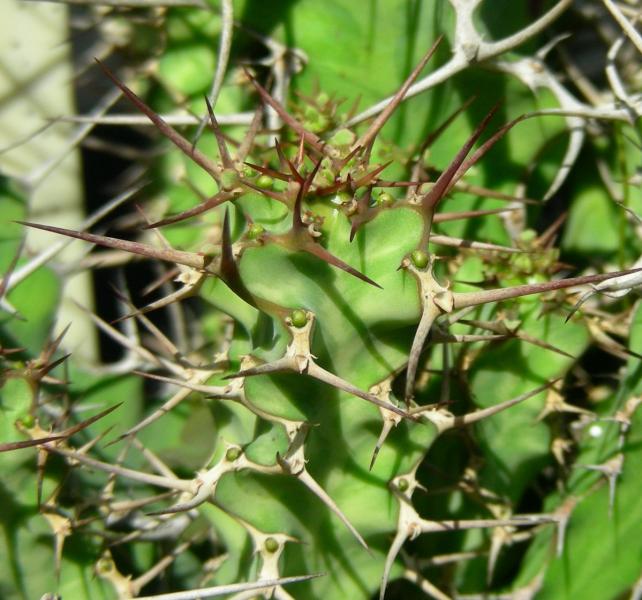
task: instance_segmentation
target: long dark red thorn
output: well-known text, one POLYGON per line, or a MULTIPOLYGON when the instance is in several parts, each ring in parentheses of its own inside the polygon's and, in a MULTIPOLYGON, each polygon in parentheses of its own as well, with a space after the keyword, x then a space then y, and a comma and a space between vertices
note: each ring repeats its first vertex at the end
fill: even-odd
POLYGON ((282 181, 287 182, 291 179, 289 176, 285 174, 270 168, 257 165, 246 161, 244 164, 257 171, 261 173, 282 181))
POLYGON ((221 158, 224 168, 234 168, 234 164, 228 152, 227 145, 219 124, 215 116, 213 108, 207 95, 205 95, 205 99, 210 121, 210 127, 214 133, 221 158))
POLYGON ((377 176, 391 164, 394 162, 391 160, 376 168, 359 179, 354 183, 354 189, 367 185, 374 181, 377 176))
POLYGON ((360 146, 367 147, 372 143, 379 132, 404 98, 408 90, 417 78, 424 67, 436 50, 443 39, 443 35, 440 35, 410 74, 388 105, 380 114, 371 125, 367 131, 356 141, 353 147, 360 146))
POLYGON ((494 115, 497 111, 500 105, 496 103, 486 115, 473 132, 453 159, 445 171, 444 170, 431 189, 422 199, 422 205, 426 211, 432 211, 445 194, 458 171, 471 149, 483 132, 494 115))
POLYGON ((102 246, 157 259, 181 264, 198 269, 204 269, 210 261, 208 257, 198 254, 169 249, 160 249, 141 243, 82 232, 51 226, 21 221, 15 222, 30 227, 78 239, 102 246))
POLYGON ((230 290, 251 306, 258 308, 257 304, 254 298, 242 281, 234 255, 231 237, 229 218, 229 212, 227 208, 224 215, 222 233, 221 256, 221 264, 220 266, 221 278, 230 290))
POLYGON ((295 178, 299 183, 303 183, 304 179, 294 164, 288 159, 283 150, 281 143, 277 140, 275 140, 275 148, 279 157, 281 164, 285 164, 289 167, 290 171, 295 178))
POLYGON ((156 222, 145 225, 143 228, 147 230, 161 227, 176 223, 197 216, 210 210, 230 200, 235 196, 232 193, 223 191, 216 194, 204 202, 194 207, 156 222))
POLYGON ((302 249, 305 251, 319 258, 325 262, 338 268, 363 281, 380 289, 383 287, 362 273, 332 254, 320 245, 313 242, 311 242, 302 249))
POLYGON ((94 59, 105 74, 142 113, 146 115, 159 131, 163 135, 168 139, 184 153, 209 174, 218 182, 220 179, 220 170, 217 164, 207 157, 194 147, 191 143, 168 124, 127 86, 103 63, 98 59, 94 59))
POLYGON ((245 74, 257 91, 263 100, 273 108, 282 120, 298 134, 304 136, 307 143, 319 153, 324 154, 327 149, 325 143, 317 136, 313 133, 306 130, 302 124, 288 113, 282 105, 275 99, 272 96, 246 69, 245 74))
POLYGON ((293 224, 292 229, 294 233, 305 229, 305 224, 302 219, 302 214, 301 216, 303 198, 307 193, 322 163, 322 159, 319 159, 310 173, 306 178, 301 181, 294 205, 293 216, 293 224))

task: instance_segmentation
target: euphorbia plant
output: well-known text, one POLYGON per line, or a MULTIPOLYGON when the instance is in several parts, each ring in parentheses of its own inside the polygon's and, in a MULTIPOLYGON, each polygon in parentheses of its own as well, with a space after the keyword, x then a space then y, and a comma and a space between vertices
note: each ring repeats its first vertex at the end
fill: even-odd
MULTIPOLYGON (((107 446, 104 421, 126 408, 108 409, 75 425, 44 427, 43 378, 36 369, 21 371, 5 357, 6 382, 23 381, 34 393, 20 405, 33 417, 19 425, 33 440, 6 442, 3 451, 36 444, 42 468, 52 462, 92 492, 82 503, 62 479, 42 503, 60 549, 67 538, 93 533, 106 540, 91 547, 100 580, 86 584, 93 594, 110 595, 110 583, 119 597, 135 597, 176 564, 176 581, 163 582, 191 599, 216 593, 210 583, 236 598, 265 597, 355 598, 386 594, 388 580, 404 577, 437 599, 491 584, 502 548, 532 539, 528 559, 513 581, 525 591, 545 590, 565 548, 564 535, 574 509, 604 492, 599 479, 580 479, 565 466, 565 425, 552 421, 550 431, 538 418, 571 411, 597 425, 595 414, 568 399, 572 369, 589 342, 582 314, 564 323, 580 285, 618 292, 637 283, 638 270, 560 277, 570 266, 561 263, 553 242, 563 219, 538 234, 507 235, 514 212, 525 218, 531 199, 482 186, 473 174, 509 136, 518 134, 536 115, 518 115, 497 125, 502 104, 492 106, 445 160, 434 150, 474 103, 467 101, 434 121, 418 147, 396 150, 381 138, 407 96, 441 72, 451 77, 477 60, 490 60, 513 46, 473 36, 472 3, 452 2, 458 17, 453 58, 419 81, 427 62, 440 49, 438 38, 394 96, 373 112, 374 121, 360 128, 364 115, 341 118, 339 103, 323 93, 302 96, 294 111, 247 70, 243 78, 256 92, 257 108, 245 133, 231 137, 217 121, 212 94, 204 100, 209 132, 196 143, 173 126, 106 67, 101 68, 127 98, 183 155, 187 185, 198 200, 160 214, 154 203, 140 209, 140 241, 22 221, 26 225, 105 247, 127 262, 133 256, 166 264, 161 280, 176 279, 172 293, 137 307, 124 285, 117 292, 123 315, 111 324, 93 314, 99 328, 128 349, 123 371, 146 379, 157 397, 125 420, 107 446), (200 298, 200 320, 192 319, 188 340, 160 327, 153 314, 192 297, 200 298), (559 462, 560 491, 539 506, 524 511, 524 498, 550 464, 549 455, 559 462), (432 478, 448 481, 447 502, 439 506, 419 497, 418 490, 436 488, 432 478), (285 125, 277 131, 264 131, 264 114, 285 125), (481 239, 451 233, 460 223, 459 232, 492 231, 481 239), (483 200, 457 208, 458 193, 483 200), (179 437, 165 445, 163 435, 179 437)), ((635 436, 634 374, 628 374, 627 404, 609 417, 621 431, 615 456, 611 430, 600 453, 582 435, 589 422, 578 421, 577 448, 593 457, 584 464, 607 475, 609 483, 621 472, 625 454, 637 459, 627 436, 635 436)), ((569 3, 559 2, 544 19, 554 19, 569 3)), ((56 557, 65 574, 62 550, 56 557)))

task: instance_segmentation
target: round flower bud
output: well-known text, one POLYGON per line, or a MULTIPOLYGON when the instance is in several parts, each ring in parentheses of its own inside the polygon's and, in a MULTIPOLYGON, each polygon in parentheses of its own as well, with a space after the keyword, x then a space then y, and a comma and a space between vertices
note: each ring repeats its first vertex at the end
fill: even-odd
POLYGON ((253 240, 259 238, 263 234, 265 230, 262 225, 256 223, 252 223, 248 229, 247 235, 248 239, 253 240))
POLYGON ((258 188, 269 190, 267 189, 272 189, 274 182, 273 178, 267 175, 263 174, 256 180, 256 184, 258 188))
POLYGON ((291 312, 290 318, 292 323, 295 327, 300 328, 304 327, 307 323, 307 316, 305 310, 297 309, 291 312))
POLYGON ((411 259, 415 267, 419 269, 423 269, 427 266, 429 262, 429 258, 427 254, 421 250, 414 250, 411 254, 411 259))
POLYGON ((393 205, 396 199, 392 195, 387 192, 381 192, 376 199, 376 204, 379 206, 384 206, 388 207, 393 205))
POLYGON ((233 462, 239 458, 242 452, 240 448, 236 447, 232 447, 227 450, 227 451, 225 455, 226 460, 229 462, 233 462))

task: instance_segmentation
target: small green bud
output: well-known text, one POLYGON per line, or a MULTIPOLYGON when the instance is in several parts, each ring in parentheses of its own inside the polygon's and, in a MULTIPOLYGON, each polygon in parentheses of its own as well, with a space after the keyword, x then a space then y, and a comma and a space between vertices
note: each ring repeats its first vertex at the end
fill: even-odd
POLYGON ((248 229, 247 235, 248 239, 253 240, 258 238, 266 231, 262 225, 256 223, 252 223, 248 229))
POLYGON ((265 541, 265 548, 269 553, 273 553, 275 552, 279 549, 279 545, 278 541, 274 538, 272 537, 268 537, 265 541))
POLYGON ((537 232, 531 229, 525 229, 525 230, 521 232, 519 236, 519 240, 525 243, 529 243, 535 240, 537 236, 537 232))
POLYGON ((354 132, 348 129, 343 128, 338 130, 328 141, 329 144, 336 147, 343 147, 352 146, 357 138, 354 132))
POLYGON ((427 266, 429 262, 429 258, 427 254, 421 250, 416 250, 411 253, 411 259, 415 267, 419 269, 423 269, 427 266))
POLYGON ((396 199, 390 194, 386 192, 381 192, 377 197, 376 204, 380 206, 384 206, 388 207, 393 205, 396 199))
POLYGON ((352 195, 344 191, 338 193, 330 199, 333 204, 340 205, 346 204, 352 201, 352 195))
POLYGON ((26 429, 31 429, 35 424, 35 419, 32 415, 28 414, 18 419, 20 425, 26 429))
POLYGON ((107 557, 103 557, 98 560, 96 564, 96 569, 97 573, 105 575, 110 572, 114 569, 114 564, 112 559, 107 557))
POLYGON ((254 177, 255 173, 254 169, 253 169, 247 165, 243 165, 242 169, 241 170, 242 175, 246 178, 250 178, 254 177))
POLYGON ((295 327, 300 328, 304 327, 307 323, 308 319, 305 311, 300 309, 297 309, 291 312, 290 318, 292 323, 295 327))
POLYGON ((264 189, 272 189, 274 182, 273 178, 269 176, 264 174, 259 177, 256 182, 257 187, 264 189))
POLYGON ((229 462, 233 462, 237 460, 241 455, 242 454, 242 450, 240 448, 236 447, 232 447, 227 450, 227 451, 225 455, 226 460, 229 462))
POLYGON ((516 255, 512 262, 514 269, 524 272, 531 272, 533 268, 533 262, 531 257, 525 253, 521 255, 516 255))
POLYGON ((404 492, 409 489, 409 484, 407 480, 402 478, 398 482, 398 486, 397 484, 398 489, 402 492, 404 492))
POLYGON ((227 168, 222 170, 221 175, 221 184, 224 189, 229 190, 233 188, 238 185, 238 174, 235 169, 227 168))

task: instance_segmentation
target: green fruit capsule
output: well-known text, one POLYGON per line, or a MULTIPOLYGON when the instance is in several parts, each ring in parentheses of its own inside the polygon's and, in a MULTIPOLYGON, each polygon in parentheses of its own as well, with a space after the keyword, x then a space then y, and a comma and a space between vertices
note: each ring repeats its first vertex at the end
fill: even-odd
POLYGON ((300 328, 304 327, 307 323, 308 319, 305 311, 300 309, 293 310, 290 316, 290 320, 295 327, 300 328))
POLYGON ((272 189, 274 182, 273 178, 269 176, 264 174, 259 177, 256 182, 257 187, 264 189, 272 189))
POLYGON ((421 250, 416 250, 411 253, 411 259, 415 267, 419 269, 423 269, 427 266, 429 262, 429 258, 427 254, 421 250))
POLYGON ((250 178, 254 177, 255 173, 255 171, 250 167, 244 164, 241 170, 242 175, 246 178, 250 178))
POLYGON ((225 455, 226 460, 229 462, 233 462, 239 458, 242 452, 240 448, 236 447, 232 447, 227 450, 227 451, 225 455))
POLYGON ((253 240, 258 238, 266 231, 262 225, 256 223, 252 223, 248 229, 247 235, 248 239, 253 240))
POLYGON ((277 551, 279 549, 279 545, 278 541, 274 538, 272 537, 268 537, 265 541, 265 548, 269 553, 273 553, 277 551))
POLYGON ((409 487, 409 484, 407 480, 402 478, 398 482, 398 488, 401 492, 405 492, 409 487))
POLYGON ((379 206, 384 206, 388 207, 393 205, 396 199, 390 194, 386 192, 382 192, 377 196, 376 203, 379 206))

